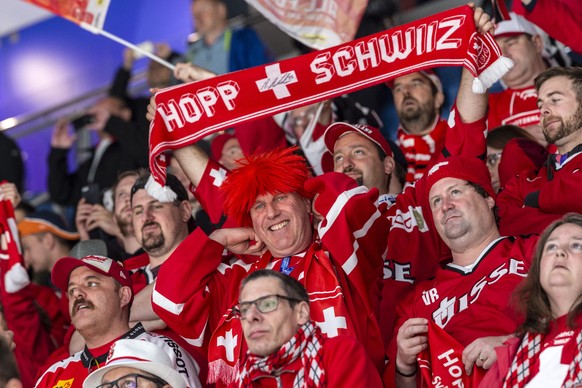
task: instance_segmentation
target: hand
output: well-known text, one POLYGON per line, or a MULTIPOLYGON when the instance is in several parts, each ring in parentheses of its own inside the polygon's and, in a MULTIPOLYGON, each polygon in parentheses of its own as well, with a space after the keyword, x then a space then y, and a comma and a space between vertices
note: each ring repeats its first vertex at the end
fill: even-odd
POLYGON ((75 222, 76 228, 80 236, 80 240, 83 241, 89 240, 89 235, 88 230, 86 226, 86 222, 91 213, 92 209, 92 205, 87 203, 85 199, 81 198, 77 206, 75 217, 75 222))
POLYGON ((410 318, 402 325, 398 331, 397 338, 397 347, 396 368, 404 374, 410 374, 416 369, 417 355, 428 347, 428 339, 427 335, 428 331, 428 320, 423 318, 410 318))
POLYGON ((99 132, 103 131, 108 121, 111 116, 111 112, 107 108, 100 106, 94 106, 88 110, 87 114, 93 115, 94 119, 92 123, 88 124, 86 128, 99 132))
POLYGON ((210 71, 190 63, 177 63, 175 68, 174 73, 175 78, 182 81, 186 83, 191 82, 204 80, 212 78, 217 75, 210 71))
POLYGON ((261 255, 266 251, 266 247, 263 242, 259 240, 253 229, 249 227, 242 227, 238 228, 227 228, 214 231, 209 237, 211 239, 221 244, 229 251, 235 254, 256 255, 261 255), (254 244, 250 243, 254 240, 254 244))
POLYGON ((156 111, 155 93, 156 93, 161 89, 157 88, 153 88, 149 91, 153 94, 150 98, 150 103, 149 103, 147 108, 146 119, 150 122, 154 120, 156 111))
POLYGON ((163 59, 167 60, 170 56, 172 54, 172 50, 169 44, 165 43, 155 43, 155 47, 154 52, 155 50, 156 55, 163 59))
POLYGON ((13 208, 16 208, 21 201, 21 197, 17 189, 15 184, 7 182, 0 184, 0 199, 9 200, 12 204, 13 208))
POLYGON ((126 71, 130 71, 132 68, 133 64, 135 60, 134 52, 131 48, 126 48, 123 52, 123 67, 126 71))
POLYGON ((54 129, 51 136, 51 147, 56 148, 65 149, 69 149, 74 143, 77 139, 76 134, 69 132, 69 121, 63 118, 58 120, 54 129))
POLYGON ((488 32, 493 33, 495 28, 493 23, 489 15, 480 7, 475 7, 475 3, 468 3, 469 6, 474 9, 474 20, 476 28, 479 33, 483 34, 488 32))
POLYGON ((497 355, 495 351, 495 347, 501 346, 511 335, 505 336, 495 336, 478 338, 467 346, 463 351, 462 358, 467 375, 471 375, 473 368, 473 364, 487 370, 494 364, 497 358, 497 355))
POLYGON ((102 230, 106 233, 112 236, 120 237, 122 236, 121 231, 119 227, 115 221, 114 215, 102 206, 102 205, 96 204, 91 206, 91 211, 85 221, 85 226, 88 231, 91 231, 98 228, 102 230))

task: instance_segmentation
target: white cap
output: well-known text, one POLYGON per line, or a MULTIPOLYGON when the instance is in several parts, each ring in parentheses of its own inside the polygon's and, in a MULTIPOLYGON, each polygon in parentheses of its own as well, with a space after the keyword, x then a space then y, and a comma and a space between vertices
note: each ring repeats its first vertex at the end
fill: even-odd
POLYGON ((119 367, 129 367, 138 369, 158 377, 165 381, 174 388, 186 388, 186 380, 175 370, 169 357, 162 348, 154 344, 144 340, 134 339, 120 339, 112 344, 105 366, 91 373, 84 381, 83 388, 94 388, 102 384, 102 377, 110 370, 119 367))
POLYGON ((511 19, 507 20, 501 21, 497 24, 494 35, 496 37, 521 34, 528 34, 534 36, 539 34, 534 24, 528 21, 523 17, 512 12, 510 12, 511 19))

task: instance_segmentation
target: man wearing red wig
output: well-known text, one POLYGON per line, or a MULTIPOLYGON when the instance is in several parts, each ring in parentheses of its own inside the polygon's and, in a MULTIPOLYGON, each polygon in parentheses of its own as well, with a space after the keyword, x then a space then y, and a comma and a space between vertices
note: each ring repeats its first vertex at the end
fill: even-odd
MULTIPOLYGON (((259 155, 252 155, 241 161, 240 167, 232 171, 221 186, 225 199, 225 213, 243 227, 219 229, 208 236, 199 230, 194 231, 171 255, 166 266, 160 270, 152 298, 154 311, 176 331, 192 343, 209 349, 209 382, 230 384, 239 360, 246 350, 240 324, 232 313, 232 307, 238 303, 239 286, 242 279, 255 270, 264 268, 273 269, 298 279, 308 290, 312 307, 312 317, 326 336, 349 335, 361 341, 379 370, 383 365, 383 343, 375 314, 379 298, 379 290, 388 221, 377 211, 378 190, 359 187, 353 179, 341 173, 331 173, 311 179, 305 160, 293 153, 293 149, 282 149, 259 155), (236 254, 257 255, 251 265, 239 260, 229 265, 221 263, 224 249, 236 254), (323 220, 316 231, 312 225, 312 200, 314 196, 313 209, 323 220)), ((197 152, 190 148, 177 153, 181 164, 187 160, 187 152, 197 152)), ((265 329, 252 334, 257 337, 277 334, 265 329)))

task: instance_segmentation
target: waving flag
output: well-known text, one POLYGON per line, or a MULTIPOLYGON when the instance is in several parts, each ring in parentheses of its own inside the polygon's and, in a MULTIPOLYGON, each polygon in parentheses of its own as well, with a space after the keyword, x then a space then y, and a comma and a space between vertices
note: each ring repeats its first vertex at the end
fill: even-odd
POLYGON ((85 23, 101 30, 104 24, 110 0, 24 0, 67 19, 77 24, 85 23))
POLYGON ((246 0, 270 21, 290 36, 308 46, 320 50, 353 40, 368 2, 367 0, 326 0, 322 1, 304 0, 285 0, 281 1, 265 0, 246 0))
POLYGON ((131 43, 104 30, 103 27, 110 2, 110 0, 24 0, 69 20, 77 24, 81 27, 95 34, 101 35, 140 53, 174 71, 175 66, 141 47, 131 43))

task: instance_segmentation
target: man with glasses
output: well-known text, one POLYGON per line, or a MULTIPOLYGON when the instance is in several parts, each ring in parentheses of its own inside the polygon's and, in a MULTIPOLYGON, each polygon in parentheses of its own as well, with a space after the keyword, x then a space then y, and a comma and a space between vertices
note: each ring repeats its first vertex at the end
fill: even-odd
POLYGON ((83 383, 83 388, 187 388, 186 383, 178 371, 174 369, 174 365, 164 350, 157 345, 146 341, 134 339, 122 339, 115 342, 111 347, 106 365, 90 374, 83 383))
POLYGON ((324 338, 320 329, 310 318, 309 296, 301 283, 289 276, 276 271, 263 269, 252 273, 241 282, 239 302, 235 310, 241 323, 248 350, 243 358, 236 375, 235 386, 261 385, 275 379, 277 386, 309 386, 318 387, 322 386, 337 387, 343 386, 380 387, 381 381, 378 373, 361 344, 351 337, 343 336, 324 338))
POLYGON ((114 342, 120 339, 141 339, 161 347, 170 359, 172 367, 177 370, 189 387, 200 387, 199 375, 200 367, 186 351, 170 338, 146 332, 140 322, 133 327, 129 326, 129 312, 133 300, 132 283, 128 271, 119 263, 103 256, 90 255, 79 259, 64 257, 57 261, 52 272, 53 284, 68 295, 71 320, 77 331, 83 338, 86 344, 84 349, 61 361, 56 362, 46 370, 37 382, 36 387, 67 387, 72 388, 81 387, 88 374, 102 367, 106 362, 109 350, 114 342))

